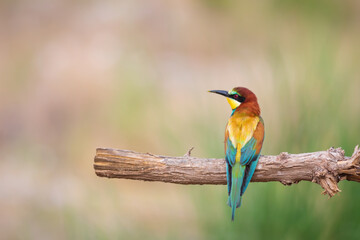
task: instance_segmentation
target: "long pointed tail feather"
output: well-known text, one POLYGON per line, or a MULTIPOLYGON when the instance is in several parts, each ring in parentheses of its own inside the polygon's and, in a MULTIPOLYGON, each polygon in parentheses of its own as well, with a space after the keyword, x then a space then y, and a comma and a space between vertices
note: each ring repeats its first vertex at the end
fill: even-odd
POLYGON ((242 185, 246 166, 239 163, 235 163, 232 168, 232 175, 231 190, 230 195, 228 199, 228 203, 229 205, 232 209, 232 221, 234 220, 235 210, 236 208, 240 207, 241 203, 241 189, 242 185))
POLYGON ((244 180, 243 181, 243 185, 241 189, 241 196, 242 196, 247 188, 248 184, 249 184, 252 177, 255 171, 259 158, 260 155, 257 155, 256 158, 256 160, 251 162, 249 167, 248 165, 247 168, 245 172, 244 180))

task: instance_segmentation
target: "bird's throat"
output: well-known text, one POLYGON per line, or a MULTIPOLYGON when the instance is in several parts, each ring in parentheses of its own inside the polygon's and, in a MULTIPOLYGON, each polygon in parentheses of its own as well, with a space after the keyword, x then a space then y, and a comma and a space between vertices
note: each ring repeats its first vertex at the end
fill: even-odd
POLYGON ((230 98, 226 98, 232 109, 233 110, 237 108, 240 104, 241 103, 235 100, 230 98))

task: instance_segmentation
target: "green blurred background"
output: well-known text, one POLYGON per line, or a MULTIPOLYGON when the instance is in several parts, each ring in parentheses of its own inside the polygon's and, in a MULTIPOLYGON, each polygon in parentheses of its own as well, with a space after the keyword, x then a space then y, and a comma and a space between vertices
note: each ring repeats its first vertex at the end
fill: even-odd
POLYGON ((360 235, 360 184, 341 181, 342 192, 330 200, 321 194, 320 186, 305 181, 288 188, 278 183, 252 183, 248 189, 242 207, 237 211, 235 223, 231 222, 225 186, 190 186, 101 178, 94 176, 93 161, 96 147, 108 147, 175 156, 184 154, 191 146, 195 147, 193 156, 223 158, 223 133, 230 110, 226 100, 206 92, 212 89, 230 89, 236 86, 246 86, 257 94, 266 126, 266 138, 262 153, 276 155, 283 151, 294 153, 325 150, 332 146, 342 147, 350 156, 355 145, 360 143, 360 76, 360 1, 314 1, 276 0, 262 1, 178 0, 128 1, 2 0, 0 4, 0 229, 1 239, 306 239, 358 239, 360 235))

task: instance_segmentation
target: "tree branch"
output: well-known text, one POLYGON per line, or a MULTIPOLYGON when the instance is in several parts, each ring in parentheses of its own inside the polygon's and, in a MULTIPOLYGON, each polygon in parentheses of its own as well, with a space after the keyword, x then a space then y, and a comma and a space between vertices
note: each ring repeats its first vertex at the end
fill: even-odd
MULTIPOLYGON (((190 153, 192 149, 183 157, 171 157, 155 155, 148 153, 140 153, 127 150, 121 150, 98 148, 96 152, 94 167, 96 174, 101 177, 116 178, 120 178, 149 181, 157 181, 181 184, 226 184, 225 159, 208 159, 191 157, 190 153)), ((320 184, 324 190, 323 194, 327 194, 331 197, 340 191, 337 184, 339 181, 344 180, 360 182, 360 148, 356 146, 352 157, 346 157, 342 148, 331 148, 326 151, 322 151, 310 153, 292 154, 284 152, 277 156, 261 156, 257 167, 251 182, 261 182, 278 181, 285 185, 289 185, 304 180, 320 184)))

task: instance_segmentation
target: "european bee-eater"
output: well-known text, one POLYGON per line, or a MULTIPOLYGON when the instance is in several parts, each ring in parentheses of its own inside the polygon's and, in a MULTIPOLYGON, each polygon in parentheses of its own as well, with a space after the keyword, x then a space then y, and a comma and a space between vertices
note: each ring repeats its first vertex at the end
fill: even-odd
POLYGON ((220 90, 212 90, 211 92, 225 96, 232 109, 232 112, 227 124, 225 132, 225 146, 227 179, 228 191, 228 204, 232 209, 232 220, 234 220, 235 210, 236 208, 240 207, 243 195, 253 175, 258 162, 264 138, 264 122, 260 115, 260 108, 258 104, 256 95, 248 89, 243 87, 236 87, 228 92, 220 90))

